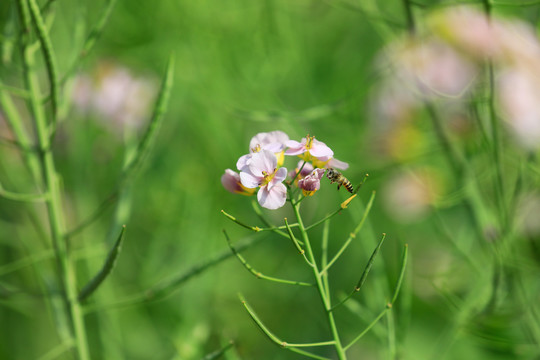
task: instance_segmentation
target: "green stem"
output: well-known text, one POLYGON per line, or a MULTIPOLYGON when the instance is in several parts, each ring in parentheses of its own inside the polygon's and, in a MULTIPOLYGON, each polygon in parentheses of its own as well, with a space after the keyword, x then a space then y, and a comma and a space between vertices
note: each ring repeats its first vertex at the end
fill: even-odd
POLYGON ((223 231, 229 247, 233 253, 247 270, 255 276, 256 278, 284 284, 294 285, 309 286, 313 286, 313 284, 299 281, 288 280, 269 276, 265 275, 258 271, 249 264, 245 259, 236 249, 233 245, 226 231, 224 229, 223 231))
POLYGON ((271 341, 281 347, 291 351, 308 357, 317 359, 326 360, 327 358, 322 357, 300 349, 296 349, 299 347, 309 347, 322 346, 335 345, 335 341, 326 341, 314 343, 290 344, 284 341, 279 338, 269 330, 259 318, 253 309, 249 305, 241 294, 239 294, 240 300, 252 319, 255 323, 271 341))
POLYGON ((489 84, 489 91, 488 96, 489 116, 491 124, 491 131, 493 146, 493 158, 494 158, 496 174, 495 187, 497 205, 499 210, 500 220, 503 228, 503 232, 507 230, 508 220, 504 198, 504 187, 502 165, 500 150, 500 146, 499 125, 497 121, 495 106, 495 85, 493 64, 490 60, 488 64, 489 84))
POLYGON ((339 303, 337 305, 333 306, 331 310, 334 311, 338 307, 345 303, 348 300, 356 293, 360 291, 362 287, 365 282, 374 262, 374 260, 378 253, 385 239, 386 236, 383 232, 383 236, 375 249, 372 254, 362 274, 360 279, 351 293, 344 299, 339 303))
POLYGON ((330 298, 326 295, 329 291, 325 288, 321 274, 318 269, 317 263, 314 256, 306 229, 304 226, 299 210, 299 204, 293 206, 293 210, 299 226, 299 230, 301 234, 305 249, 307 258, 312 265, 312 268, 316 283, 316 286, 325 311, 332 336, 334 340, 334 346, 338 355, 338 359, 342 360, 346 359, 345 351, 341 343, 339 335, 333 314, 330 310, 331 306, 330 298))
POLYGON ((405 244, 401 260, 401 269, 396 283, 391 301, 386 305, 385 309, 381 311, 377 317, 370 323, 366 329, 365 329, 358 335, 348 344, 344 347, 344 351, 348 349, 353 345, 377 324, 380 319, 389 311, 393 308, 393 306, 397 300, 403 281, 406 270, 408 259, 408 244, 405 244))
POLYGON ((42 202, 46 201, 47 197, 46 194, 38 194, 22 193, 12 192, 7 190, 3 188, 2 184, 0 182, 0 197, 3 197, 7 199, 15 201, 28 202, 42 202))
POLYGON ((30 13, 31 13, 42 49, 47 70, 50 89, 50 93, 53 115, 51 125, 54 133, 54 130, 56 124, 58 112, 59 94, 59 90, 57 76, 56 58, 49 36, 48 36, 46 27, 37 4, 36 0, 28 0, 30 13))
POLYGON ((34 118, 37 137, 41 154, 41 167, 45 188, 49 195, 46 202, 48 217, 52 240, 59 267, 59 275, 62 287, 65 292, 64 301, 69 313, 75 339, 75 347, 79 360, 89 360, 89 355, 83 314, 77 298, 77 290, 74 267, 70 260, 65 240, 65 230, 59 179, 56 172, 45 113, 41 100, 38 77, 35 71, 35 61, 32 50, 28 46, 28 34, 30 23, 30 16, 28 5, 25 0, 18 0, 20 14, 24 28, 21 41, 24 79, 29 93, 29 105, 34 118))
POLYGON ((362 228, 365 222, 373 204, 376 192, 374 190, 367 205, 362 218, 358 225, 350 235, 340 249, 327 265, 322 269, 321 273, 326 273, 330 267, 334 264, 346 249, 362 228))

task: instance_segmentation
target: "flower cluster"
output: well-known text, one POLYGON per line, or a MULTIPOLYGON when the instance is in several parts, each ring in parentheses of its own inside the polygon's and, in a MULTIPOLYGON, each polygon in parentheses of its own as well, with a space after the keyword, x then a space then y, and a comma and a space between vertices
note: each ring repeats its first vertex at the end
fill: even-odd
POLYGON ((287 199, 287 188, 294 183, 302 190, 305 196, 310 196, 320 189, 320 181, 324 174, 326 168, 335 168, 344 170, 348 168, 348 164, 334 158, 334 152, 324 143, 308 135, 300 141, 291 140, 282 130, 256 134, 251 140, 249 146, 249 153, 240 157, 236 164, 239 173, 227 168, 221 178, 222 185, 230 192, 245 195, 253 195, 257 193, 258 202, 262 206, 269 209, 277 209, 283 206, 287 199), (285 156, 297 156, 302 159, 297 165, 296 169, 290 172, 284 167, 285 156))
POLYGON ((404 37, 390 44, 383 52, 377 62, 388 75, 380 85, 373 101, 375 114, 380 129, 402 127, 404 122, 415 117, 415 112, 427 101, 438 100, 449 116, 459 118, 459 114, 466 112, 467 95, 476 95, 478 87, 474 85, 482 81, 482 68, 487 60, 491 63, 498 109, 508 128, 520 145, 526 149, 535 150, 540 147, 540 106, 538 100, 540 93, 540 44, 533 27, 521 21, 488 16, 484 13, 469 7, 455 7, 436 12, 427 18, 427 32, 422 32, 413 37, 404 37))

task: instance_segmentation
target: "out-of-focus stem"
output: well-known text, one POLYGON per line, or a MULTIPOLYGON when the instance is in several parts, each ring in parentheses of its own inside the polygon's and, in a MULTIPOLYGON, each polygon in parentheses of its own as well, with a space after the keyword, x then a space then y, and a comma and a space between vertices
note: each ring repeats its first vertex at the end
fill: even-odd
POLYGON ((83 314, 77 298, 77 289, 74 268, 70 261, 64 236, 65 230, 59 179, 57 175, 50 142, 49 131, 44 109, 42 104, 38 78, 35 72, 35 60, 33 51, 28 45, 28 34, 30 27, 30 15, 28 5, 25 0, 18 0, 19 11, 24 28, 21 41, 24 79, 29 93, 29 106, 34 119, 40 154, 41 170, 44 185, 48 195, 46 204, 51 235, 54 248, 59 266, 59 276, 62 287, 65 292, 64 301, 69 313, 75 341, 75 349, 80 360, 88 360, 89 356, 83 314))
POLYGON ((412 35, 414 35, 416 31, 416 27, 412 10, 412 5, 410 0, 402 0, 403 2, 406 16, 408 32, 412 35))

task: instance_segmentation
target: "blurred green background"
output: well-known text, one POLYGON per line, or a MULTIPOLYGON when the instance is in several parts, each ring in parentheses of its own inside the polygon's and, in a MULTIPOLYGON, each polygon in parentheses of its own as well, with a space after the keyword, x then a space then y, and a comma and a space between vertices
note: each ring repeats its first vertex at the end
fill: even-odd
MULTIPOLYGON (((238 157, 248 152, 249 139, 259 132, 281 130, 297 141, 309 133, 333 148, 336 157, 351 164, 345 175, 356 185, 368 172, 370 176, 349 209, 335 218, 331 225, 331 252, 336 251, 358 222, 373 189, 378 193, 366 227, 330 274, 336 299, 351 291, 382 232, 389 235, 362 292, 336 315, 344 338, 351 339, 367 326, 388 301, 398 274, 402 245, 409 243, 410 261, 405 282, 391 319, 386 317, 350 351, 350 359, 494 359, 538 359, 539 352, 538 277, 538 234, 517 237, 511 255, 498 254, 470 222, 459 181, 446 164, 426 114, 419 114, 413 128, 379 134, 372 107, 372 91, 380 78, 374 67, 379 49, 406 30, 403 1, 354 1, 270 0, 118 1, 93 51, 83 61, 78 71, 96 84, 118 69, 132 79, 147 79, 150 93, 157 91, 171 53, 176 61, 174 84, 163 125, 141 172, 124 187, 119 201, 104 209, 96 221, 69 239, 69 247, 76 257, 79 283, 83 284, 100 268, 123 223, 127 225, 126 238, 114 271, 87 304, 86 326, 93 359, 199 359, 233 340, 236 346, 224 354, 225 359, 296 359, 301 357, 273 345, 252 322, 236 295, 241 292, 270 329, 280 338, 295 343, 327 340, 329 336, 316 292, 257 280, 232 257, 182 284, 164 299, 127 305, 121 302, 178 276, 228 249, 221 229, 226 229, 234 241, 262 236, 266 240, 243 254, 255 268, 269 275, 308 281, 310 275, 289 242, 268 233, 255 234, 234 224, 219 213, 222 209, 251 225, 262 225, 250 206, 253 198, 233 195, 221 187, 220 178, 226 168, 234 169, 238 157), (418 207, 408 207, 411 200, 398 197, 409 191, 421 191, 418 207), (519 286, 510 275, 499 276, 504 270, 519 275, 519 286)), ((46 302, 42 294, 57 288, 52 254, 42 205, 35 205, 37 216, 29 216, 28 205, 0 198, 0 359, 53 359, 61 337, 51 307, 62 306, 58 297, 46 302)), ((127 136, 103 114, 78 107, 76 97, 56 135, 54 153, 63 184, 68 230, 87 218, 116 188, 123 162, 146 123, 127 136)), ((53 1, 48 21, 61 75, 69 69, 92 26, 99 20, 105 1, 53 1)), ((16 1, 0 3, 3 59, 0 76, 4 85, 23 87, 17 40, 16 1)), ((10 141, 10 131, 0 118, 0 178, 4 187, 24 192, 33 189, 19 151, 10 141)), ((321 190, 303 203, 305 220, 308 224, 335 210, 348 194, 324 183, 321 190)), ((455 138, 482 181, 493 183, 491 158, 472 129, 469 137, 455 138)), ((515 14, 537 26, 540 6, 523 9, 496 7, 497 12, 515 14)), ((81 90, 77 81, 69 81, 62 97, 67 104, 81 90)), ((495 206, 490 184, 483 192, 486 219, 495 206)), ((292 213, 283 209, 264 213, 277 224, 292 213)), ((538 172, 522 185, 525 190, 537 191, 538 172)), ((31 122, 22 100, 15 100, 30 130, 31 122)), ((523 154, 511 147, 506 153, 508 164, 523 154)), ((414 8, 419 23, 430 6, 414 8)), ((506 172, 512 181, 519 169, 509 165, 506 172)), ((143 108, 141 118, 149 119, 150 108, 143 108)), ((45 70, 41 70, 42 88, 46 89, 45 70)), ((68 351, 57 358, 73 358, 68 351)), ((320 353, 332 357, 332 348, 320 353)), ((321 232, 312 232, 316 243, 321 232)))

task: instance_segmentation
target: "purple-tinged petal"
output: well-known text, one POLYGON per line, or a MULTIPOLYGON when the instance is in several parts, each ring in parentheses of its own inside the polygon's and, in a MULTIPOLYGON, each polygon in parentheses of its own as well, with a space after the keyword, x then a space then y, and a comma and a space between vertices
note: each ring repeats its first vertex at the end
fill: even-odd
POLYGON ((247 196, 254 195, 255 191, 255 188, 247 188, 241 184, 240 175, 234 171, 230 169, 226 169, 224 173, 221 178, 221 182, 225 189, 232 193, 243 195, 247 196))
POLYGON ((320 181, 325 171, 324 169, 315 169, 314 171, 303 179, 298 182, 298 187, 302 189, 304 196, 311 196, 320 189, 320 181))
POLYGON ((308 175, 303 179, 298 182, 298 186, 304 191, 304 194, 311 196, 316 191, 320 189, 320 181, 323 175, 324 175, 325 169, 315 169, 312 173, 308 175))
POLYGON ((272 210, 277 209, 281 207, 285 204, 287 195, 286 196, 287 191, 285 185, 279 183, 274 186, 269 190, 267 186, 262 187, 257 194, 258 201, 261 206, 272 210))
POLYGON ((230 192, 235 193, 239 192, 243 190, 239 184, 240 180, 240 175, 232 170, 230 169, 226 169, 224 174, 223 174, 221 178, 221 182, 224 188, 230 192))
POLYGON ((254 188, 258 187, 261 183, 263 179, 264 178, 256 176, 251 173, 247 172, 241 172, 239 176, 240 176, 240 180, 242 185, 247 188, 254 188))
POLYGON ((314 169, 311 175, 319 180, 323 177, 326 170, 324 169, 320 169, 314 169))

